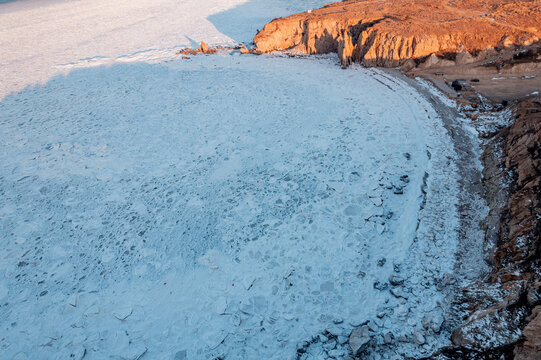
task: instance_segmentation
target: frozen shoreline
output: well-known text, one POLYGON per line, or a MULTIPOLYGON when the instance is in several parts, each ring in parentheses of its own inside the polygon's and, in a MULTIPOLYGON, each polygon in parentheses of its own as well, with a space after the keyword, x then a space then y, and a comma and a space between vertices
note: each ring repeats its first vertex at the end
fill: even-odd
MULTIPOLYGON (((172 50, 142 52, 129 57, 100 57, 58 65, 71 72, 49 79, 50 72, 36 69, 48 82, 16 92, 13 83, 0 104, 0 153, 5 160, 0 165, 0 210, 5 252, 0 261, 1 332, 0 356, 27 358, 139 358, 203 358, 223 356, 228 359, 345 357, 349 350, 347 338, 354 327, 367 325, 367 344, 387 357, 428 354, 449 340, 447 294, 440 289, 454 271, 459 229, 459 175, 461 157, 448 134, 449 121, 460 128, 453 111, 440 112, 445 99, 398 75, 357 67, 344 71, 337 66, 335 56, 296 58, 219 55, 172 61, 172 50)), ((35 81, 33 75, 15 80, 35 81)))
MULTIPOLYGON (((431 312, 439 320, 444 312, 442 295, 436 288, 439 281, 453 270, 458 222, 455 213, 457 188, 452 145, 431 105, 402 81, 372 69, 339 70, 333 57, 299 59, 220 55, 158 65, 135 65, 77 70, 44 86, 5 99, 0 106, 14 121, 3 122, 4 182, 2 207, 5 230, 9 240, 3 264, 11 301, 2 323, 9 329, 5 350, 13 355, 23 348, 51 343, 30 353, 70 354, 83 346, 89 358, 114 354, 127 357, 147 348, 149 359, 187 350, 190 356, 267 357, 295 354, 297 344, 326 329, 346 338, 353 327, 372 320, 380 330, 373 339, 388 331, 403 342, 398 348, 411 354, 426 353, 449 337, 423 330, 422 317, 431 312), (19 323, 17 314, 40 311, 33 323, 19 323), (417 327, 427 348, 421 348, 408 331, 417 327), (404 285, 390 286, 387 279, 394 273, 404 285), (64 126, 52 133, 60 115, 64 126), (34 342, 39 335, 56 340, 34 342), (345 88, 346 97, 334 89, 345 88), (37 108, 32 98, 42 99, 37 108)), ((306 353, 324 351, 321 343, 306 353)), ((347 351, 347 344, 339 344, 337 351, 347 351)))

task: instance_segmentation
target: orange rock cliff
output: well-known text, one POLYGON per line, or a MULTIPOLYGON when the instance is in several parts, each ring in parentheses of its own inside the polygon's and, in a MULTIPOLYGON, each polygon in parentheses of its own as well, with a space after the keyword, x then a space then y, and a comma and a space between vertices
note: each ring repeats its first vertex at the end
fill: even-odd
POLYGON ((291 50, 304 54, 317 54, 337 52, 343 67, 353 62, 360 62, 367 66, 395 67, 413 59, 420 59, 432 54, 442 55, 465 52, 475 55, 484 50, 515 45, 528 45, 538 41, 541 36, 541 1, 536 0, 358 0, 348 0, 327 5, 320 9, 276 19, 265 26, 253 39, 258 51, 262 53, 274 51, 291 50))

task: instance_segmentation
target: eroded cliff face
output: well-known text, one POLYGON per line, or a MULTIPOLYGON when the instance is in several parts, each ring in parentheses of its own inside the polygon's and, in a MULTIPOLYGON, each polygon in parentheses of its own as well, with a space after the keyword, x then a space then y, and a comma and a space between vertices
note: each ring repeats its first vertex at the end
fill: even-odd
POLYGON ((413 59, 421 59, 432 54, 443 56, 447 54, 465 52, 476 55, 481 51, 499 46, 528 45, 539 40, 541 36, 541 2, 534 0, 440 0, 384 0, 380 1, 362 0, 351 0, 330 4, 320 9, 276 19, 268 24, 255 36, 254 40, 257 50, 262 53, 274 51, 291 50, 306 54, 338 53, 342 66, 346 66, 353 62, 360 62, 367 66, 395 67, 413 59))
MULTIPOLYGON (((491 141, 484 156, 494 158, 495 147, 499 147, 504 153, 498 166, 504 177, 508 177, 507 199, 499 211, 499 227, 492 257, 493 269, 487 283, 476 283, 463 290, 462 302, 471 312, 462 325, 454 330, 452 340, 456 348, 448 351, 451 359, 458 353, 467 353, 470 358, 489 358, 488 355, 498 355, 498 357, 531 360, 541 358, 541 98, 519 102, 512 113, 512 125, 500 130, 491 141)), ((493 177, 502 177, 493 171, 491 175, 484 180, 492 182, 493 177)), ((498 194, 494 193, 488 200, 494 201, 498 194)), ((492 183, 491 187, 498 186, 501 190, 501 184, 492 183)))

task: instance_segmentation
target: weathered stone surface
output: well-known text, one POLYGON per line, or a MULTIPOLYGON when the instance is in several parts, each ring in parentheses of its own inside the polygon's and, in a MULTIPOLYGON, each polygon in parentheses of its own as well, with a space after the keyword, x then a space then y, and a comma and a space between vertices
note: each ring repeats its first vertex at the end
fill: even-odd
POLYGON ((350 335, 349 340, 349 344, 352 351, 355 355, 362 351, 365 346, 370 342, 369 328, 367 325, 363 325, 363 326, 353 329, 350 335))
POLYGON ((494 265, 489 284, 473 284, 470 288, 464 289, 465 300, 472 312, 466 321, 453 332, 452 341, 460 349, 472 349, 488 354, 496 354, 514 348, 515 359, 541 359, 541 275, 539 271, 541 262, 541 99, 538 97, 516 104, 513 112, 514 122, 496 135, 493 141, 501 144, 503 152, 502 166, 505 171, 511 174, 508 199, 500 215, 500 224, 493 257, 494 265))
POLYGON ((515 360, 530 360, 539 359, 541 356, 541 306, 537 306, 532 312, 532 314, 530 317, 530 321, 523 331, 524 342, 518 345, 514 350, 515 360))
POLYGON ((462 64, 473 61, 471 54, 499 46, 526 45, 538 41, 541 36, 541 4, 526 0, 496 0, 476 1, 472 0, 446 1, 421 0, 417 1, 401 0, 366 1, 362 0, 348 0, 327 5, 320 9, 276 19, 267 25, 255 36, 254 41, 259 52, 279 51, 288 49, 307 54, 338 52, 342 66, 348 66, 352 61, 361 62, 365 65, 393 67, 403 64, 409 59, 420 59, 433 54, 444 56, 451 54, 461 54, 458 59, 462 64))

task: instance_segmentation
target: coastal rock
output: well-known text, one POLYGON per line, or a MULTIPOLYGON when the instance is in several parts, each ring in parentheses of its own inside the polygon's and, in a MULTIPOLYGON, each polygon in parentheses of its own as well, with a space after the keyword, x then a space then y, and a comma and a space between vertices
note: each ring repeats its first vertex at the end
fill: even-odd
POLYGON ((422 0, 413 2, 406 0, 386 0, 377 2, 357 0, 347 0, 326 5, 323 8, 276 19, 269 23, 255 36, 254 41, 258 52, 263 53, 274 51, 292 50, 298 53, 311 54, 320 54, 337 52, 342 66, 346 67, 353 62, 360 62, 367 66, 395 67, 404 64, 410 59, 422 59, 431 56, 431 62, 441 62, 433 56, 444 58, 449 54, 460 54, 453 62, 468 63, 474 60, 471 54, 499 46, 503 41, 507 46, 518 45, 527 45, 539 40, 541 36, 541 11, 539 6, 532 6, 532 1, 522 0, 490 0, 481 2, 470 0, 435 2, 431 0, 422 0))
POLYGON ((499 229, 494 240, 493 267, 488 283, 475 283, 462 291, 467 296, 463 304, 471 310, 466 322, 453 331, 452 340, 458 352, 473 349, 479 353, 506 356, 514 355, 514 359, 538 359, 541 341, 540 295, 541 281, 539 270, 541 263, 539 252, 541 245, 541 179, 541 98, 537 97, 514 104, 510 115, 515 122, 501 130, 494 136, 492 142, 501 144, 503 155, 501 167, 505 173, 510 175, 508 188, 509 196, 501 211, 499 229))
POLYGON ((523 331, 524 341, 515 348, 514 353, 516 360, 531 360, 538 359, 541 353, 541 305, 534 308, 530 317, 530 321, 523 331))
POLYGON ((370 342, 369 328, 367 325, 363 325, 363 326, 353 329, 350 335, 349 339, 349 343, 352 353, 356 355, 361 352, 366 345, 370 342))

